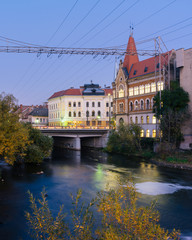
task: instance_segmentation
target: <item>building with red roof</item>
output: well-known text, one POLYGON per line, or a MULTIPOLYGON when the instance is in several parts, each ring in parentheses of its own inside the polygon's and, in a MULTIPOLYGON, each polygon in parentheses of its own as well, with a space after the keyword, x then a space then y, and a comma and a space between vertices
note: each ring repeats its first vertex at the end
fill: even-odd
POLYGON ((97 84, 90 83, 92 84, 86 84, 82 87, 78 88, 72 88, 57 92, 50 96, 48 100, 49 122, 49 126, 53 126, 72 127, 70 128, 79 127, 109 127, 109 122, 113 113, 112 111, 112 89, 109 87, 102 88, 97 84))
POLYGON ((152 111, 153 103, 153 98, 157 92, 162 90, 169 85, 168 77, 167 73, 168 65, 174 57, 173 51, 171 51, 161 54, 162 57, 156 56, 140 61, 138 56, 134 38, 130 35, 128 42, 126 53, 127 53, 124 58, 124 61, 120 60, 119 69, 115 80, 112 84, 113 88, 113 110, 117 125, 121 122, 128 124, 132 122, 139 124, 142 128, 141 136, 150 137, 155 137, 158 132, 158 124, 154 115, 152 111))

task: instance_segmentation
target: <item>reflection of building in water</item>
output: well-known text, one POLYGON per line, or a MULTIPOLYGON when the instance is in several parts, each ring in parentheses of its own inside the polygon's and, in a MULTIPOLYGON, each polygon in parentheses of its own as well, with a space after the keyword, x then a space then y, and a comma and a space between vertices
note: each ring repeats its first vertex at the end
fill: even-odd
POLYGON ((104 127, 109 126, 109 121, 112 114, 113 114, 111 110, 112 104, 112 89, 109 87, 102 88, 97 84, 90 83, 92 84, 85 84, 84 86, 77 89, 73 88, 54 93, 48 100, 49 118, 49 126, 60 126, 79 127, 83 127, 87 126, 96 127, 102 126, 104 127))

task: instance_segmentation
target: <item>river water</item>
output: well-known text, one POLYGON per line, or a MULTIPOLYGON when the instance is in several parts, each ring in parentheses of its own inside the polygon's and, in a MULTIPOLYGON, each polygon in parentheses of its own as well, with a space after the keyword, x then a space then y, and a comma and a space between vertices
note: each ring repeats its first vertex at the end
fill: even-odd
POLYGON ((51 160, 47 161, 41 165, 37 166, 18 167, 14 169, 7 166, 0 166, 0 240, 23 240, 30 239, 25 218, 25 211, 29 211, 29 200, 27 192, 29 189, 37 199, 45 186, 48 196, 49 205, 55 214, 63 203, 68 214, 72 206, 71 202, 70 193, 75 194, 80 187, 83 191, 83 200, 88 201, 95 197, 97 191, 105 189, 107 184, 114 189, 118 186, 118 178, 125 182, 131 176, 139 193, 139 204, 146 206, 153 200, 157 200, 157 210, 159 210, 161 217, 160 222, 161 226, 171 230, 172 228, 180 229, 182 233, 182 239, 192 239, 192 171, 179 170, 156 166, 141 159, 133 159, 117 155, 109 155, 105 153, 91 150, 79 152, 63 150, 53 152, 53 156, 51 160))

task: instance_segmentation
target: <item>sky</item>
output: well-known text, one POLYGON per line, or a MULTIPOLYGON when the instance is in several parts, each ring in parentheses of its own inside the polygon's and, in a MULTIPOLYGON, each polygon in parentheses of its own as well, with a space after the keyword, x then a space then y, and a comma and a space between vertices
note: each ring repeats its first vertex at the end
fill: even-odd
MULTIPOLYGON (((92 0, 35 0, 31 1, 21 0, 0 0, 0 46, 10 46, 14 45, 7 38, 38 45, 54 47, 93 48, 122 47, 126 49, 126 47, 130 33, 130 26, 133 26, 133 35, 138 50, 154 50, 154 38, 160 36, 165 44, 168 50, 182 48, 187 49, 192 47, 192 0, 92 0)), ((115 64, 119 62, 121 57, 107 56, 109 57, 86 55, 63 55, 61 58, 56 55, 47 56, 47 54, 38 55, 33 53, 8 53, 0 52, 0 93, 13 94, 18 100, 18 104, 29 105, 35 105, 44 103, 55 92, 67 89, 71 87, 77 88, 91 82, 100 84, 101 87, 108 86, 114 81, 115 71, 115 64)), ((138 57, 142 60, 141 56, 138 57)))

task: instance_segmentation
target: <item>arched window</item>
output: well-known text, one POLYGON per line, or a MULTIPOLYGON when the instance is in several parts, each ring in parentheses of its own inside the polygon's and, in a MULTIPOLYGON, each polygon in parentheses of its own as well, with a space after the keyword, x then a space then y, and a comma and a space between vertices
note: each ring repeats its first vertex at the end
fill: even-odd
POLYGON ((144 130, 142 129, 140 133, 140 137, 144 137, 144 130))
POLYGON ((130 102, 130 111, 133 111, 133 102, 130 102))
POLYGON ((119 106, 119 111, 122 112, 123 112, 123 103, 120 103, 119 106))
POLYGON ((98 116, 101 117, 101 113, 102 112, 98 111, 98 116))
POLYGON ((149 99, 147 99, 146 104, 146 109, 150 109, 150 103, 149 99))
POLYGON ((81 107, 81 102, 78 102, 78 107, 81 107))
POLYGON ((86 117, 89 117, 89 111, 86 111, 86 117))
POLYGON ((73 117, 76 117, 76 112, 74 110, 73 115, 73 117))
POLYGON ((155 138, 156 136, 156 130, 153 130, 152 133, 152 137, 155 138))
POLYGON ((138 110, 138 101, 136 99, 135 104, 135 110, 138 110))
POLYGON ((71 107, 71 102, 70 103, 69 101, 68 106, 71 107))
POLYGON ((144 102, 145 101, 141 100, 141 110, 145 109, 144 108, 144 102))
POLYGON ((135 123, 138 124, 138 117, 136 115, 135 119, 135 123))
POLYGON ((69 112, 69 117, 71 117, 71 112, 69 112))
POLYGON ((144 94, 144 85, 141 85, 139 88, 139 92, 140 94, 144 94))
POLYGON ((150 93, 150 84, 146 84, 145 87, 145 93, 150 93))
POLYGON ((78 115, 78 117, 81 117, 81 112, 79 110, 78 115))
POLYGON ((109 112, 107 110, 106 115, 106 117, 109 117, 109 112))
POLYGON ((95 111, 92 111, 92 115, 94 118, 95 114, 95 111))
POLYGON ((73 107, 76 107, 76 102, 73 102, 73 107))
POLYGON ((149 116, 147 116, 146 119, 146 123, 149 124, 149 116))
POLYGON ((130 119, 130 123, 133 123, 133 120, 131 116, 130 119))
POLYGON ((124 122, 123 118, 120 118, 119 121, 120 124, 123 124, 124 122))
POLYGON ((141 116, 141 123, 142 125, 144 121, 143 120, 143 116, 141 116))
POLYGON ((160 91, 161 89, 161 92, 164 88, 164 85, 162 81, 160 82, 158 82, 157 85, 157 90, 160 91))
POLYGON ((151 83, 151 92, 156 92, 156 83, 154 82, 155 83, 151 83))
POLYGON ((92 107, 95 107, 95 102, 92 102, 92 107))
POLYGON ((101 102, 98 102, 98 107, 101 107, 101 102))
POLYGON ((119 88, 119 98, 125 97, 124 96, 124 89, 123 85, 120 85, 119 88))
POLYGON ((156 117, 154 115, 152 118, 152 123, 155 124, 156 124, 156 117))
POLYGON ((89 102, 86 102, 86 107, 89 107, 89 102))
POLYGON ((146 137, 150 137, 150 130, 148 130, 150 129, 146 130, 146 137))

